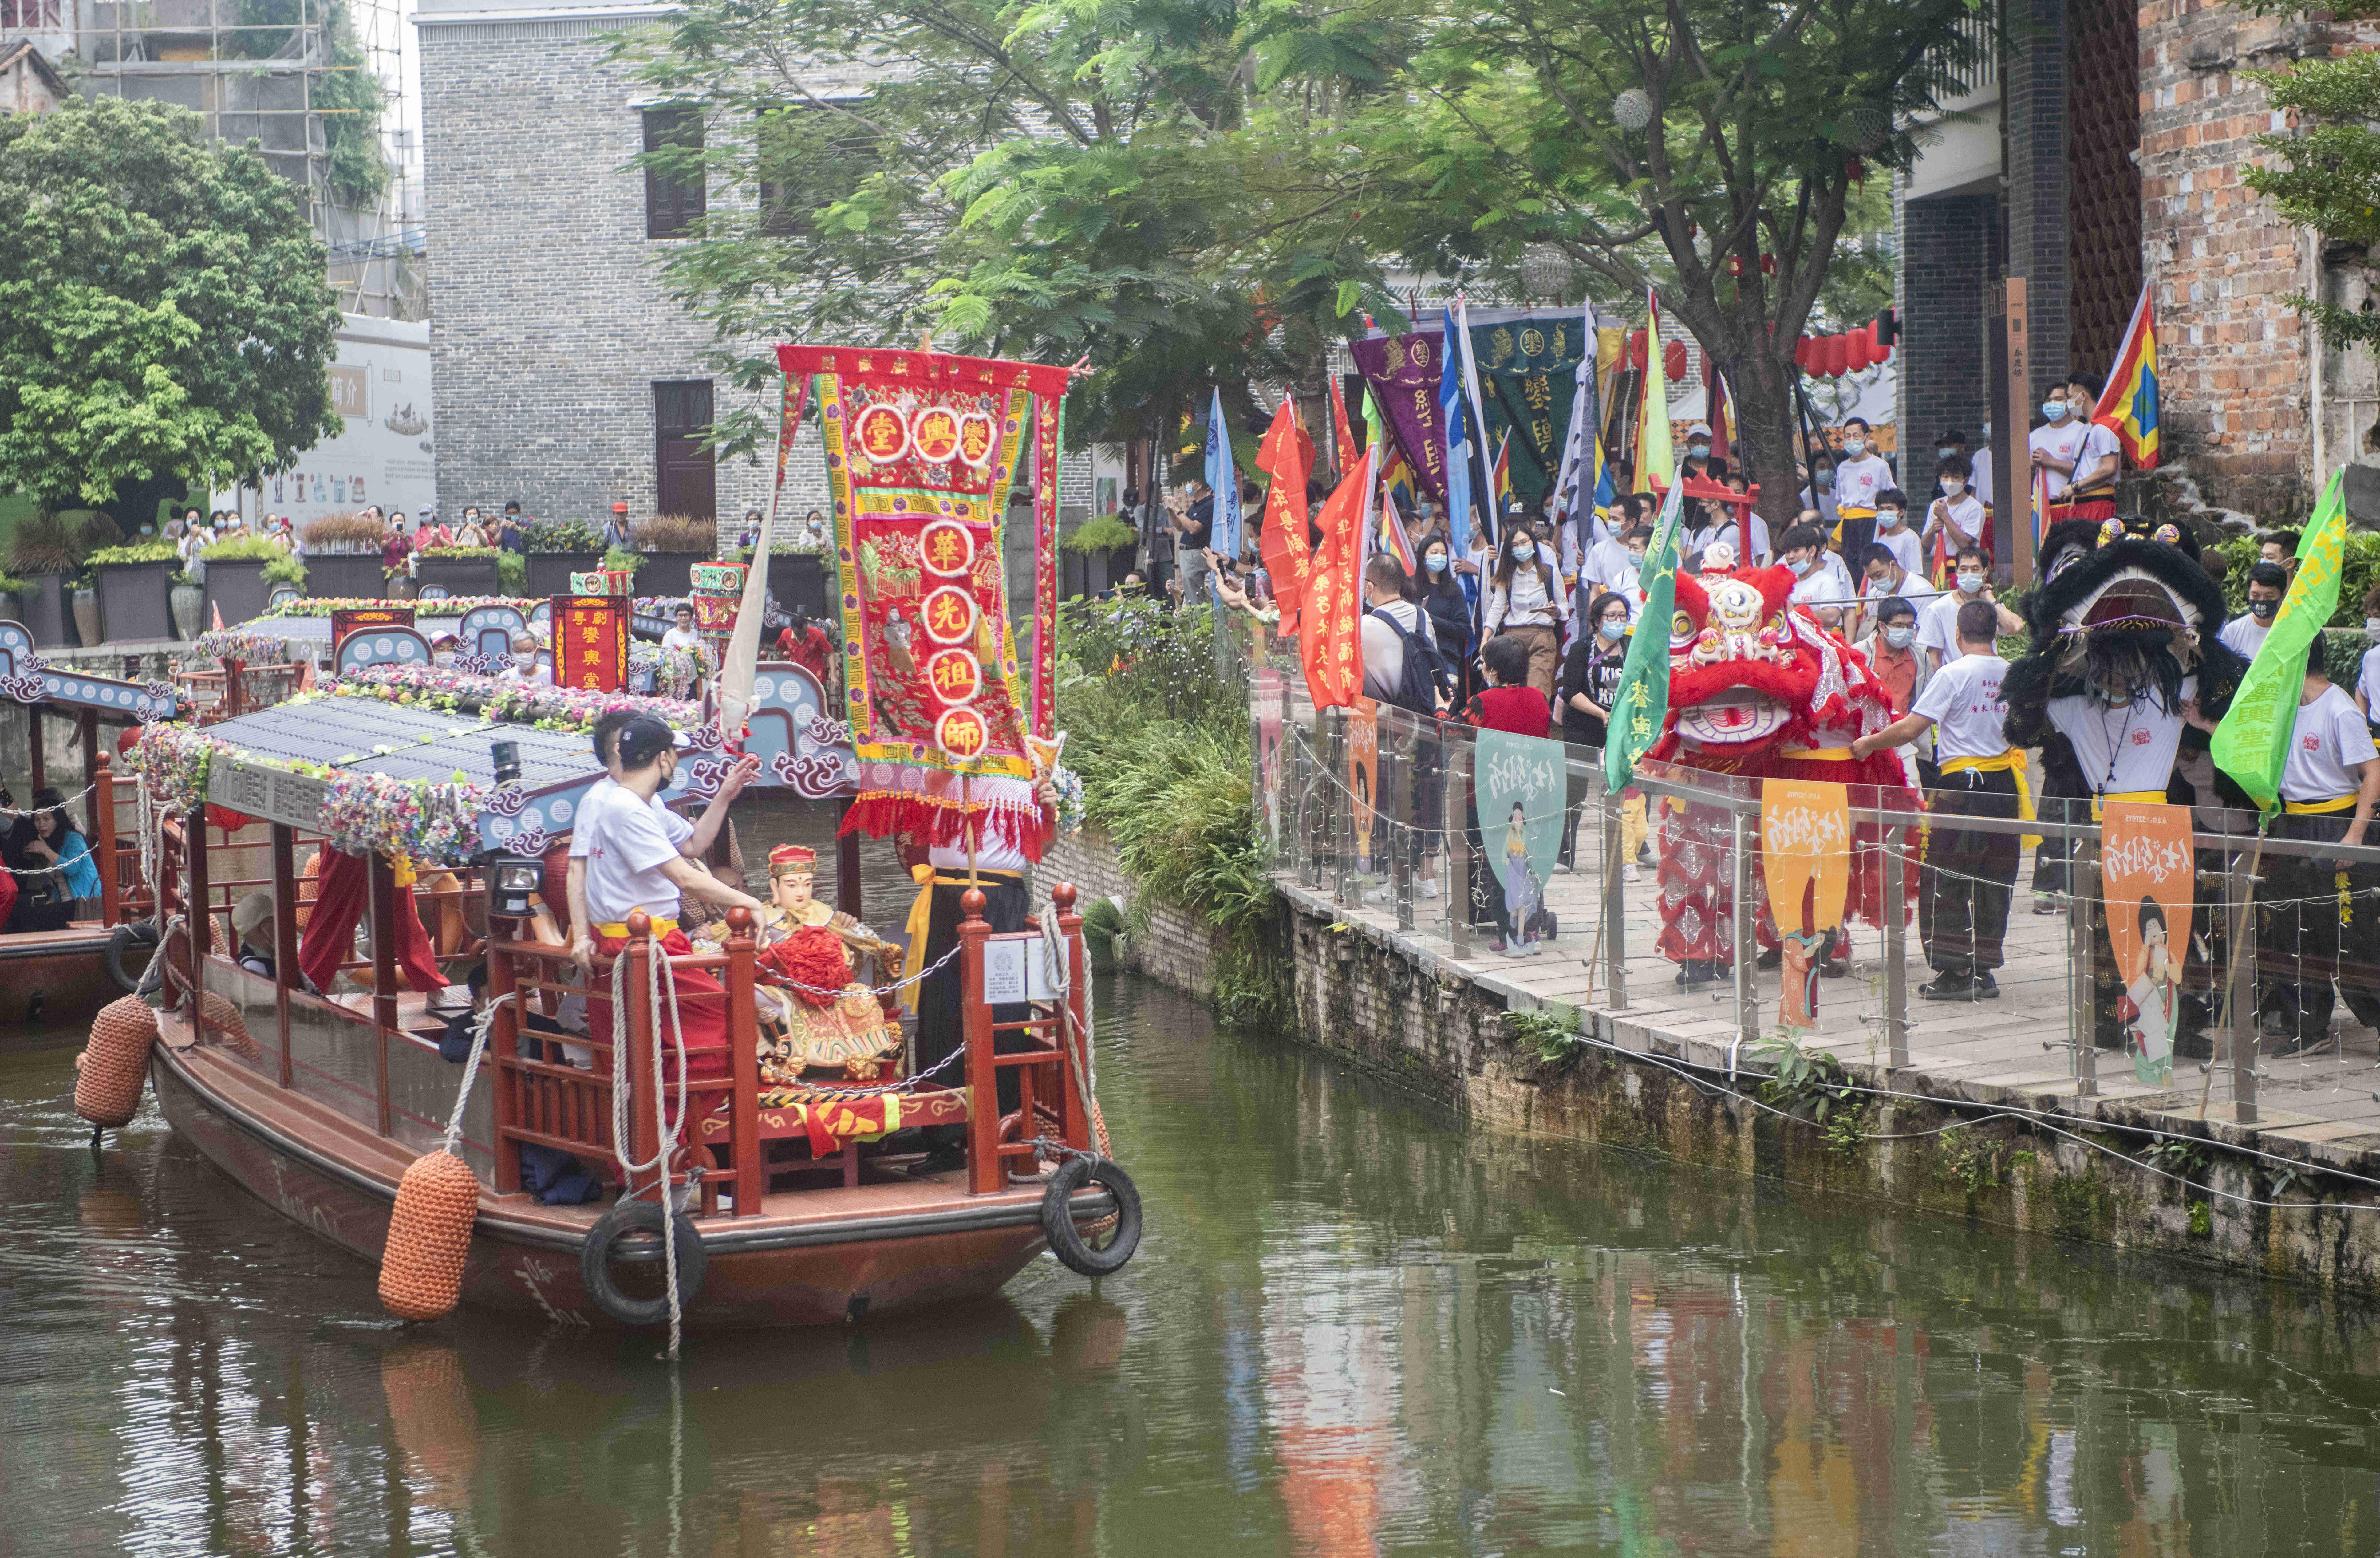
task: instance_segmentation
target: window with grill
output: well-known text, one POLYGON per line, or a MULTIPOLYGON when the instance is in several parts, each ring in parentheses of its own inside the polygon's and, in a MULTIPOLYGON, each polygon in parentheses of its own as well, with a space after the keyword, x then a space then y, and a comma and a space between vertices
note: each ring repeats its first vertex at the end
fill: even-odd
POLYGON ((698 108, 673 106, 649 109, 643 113, 644 164, 648 237, 662 238, 683 237, 692 222, 705 214, 706 183, 700 155, 703 146, 703 121, 698 108))
POLYGON ((849 195, 881 164, 876 138, 863 124, 832 107, 804 103, 776 106, 759 115, 755 132, 761 232, 771 237, 807 237, 815 234, 815 213, 849 195))

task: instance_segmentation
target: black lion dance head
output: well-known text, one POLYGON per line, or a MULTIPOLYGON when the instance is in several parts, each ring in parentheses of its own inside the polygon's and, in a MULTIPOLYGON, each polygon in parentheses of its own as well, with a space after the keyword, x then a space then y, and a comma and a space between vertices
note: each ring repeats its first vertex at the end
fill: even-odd
POLYGON ((2038 586, 2026 608, 2032 644, 2006 678, 2010 738, 2025 746, 2043 740, 2048 699, 2091 695, 2121 704, 2142 690, 2155 690, 2168 708, 2179 705, 2183 679, 2197 676, 2196 701, 2207 718, 2220 719, 2247 664, 2216 638, 2226 617, 2222 590, 2200 565, 2197 540, 2186 528, 2135 519, 2070 520, 2052 527, 2040 548, 2038 586))

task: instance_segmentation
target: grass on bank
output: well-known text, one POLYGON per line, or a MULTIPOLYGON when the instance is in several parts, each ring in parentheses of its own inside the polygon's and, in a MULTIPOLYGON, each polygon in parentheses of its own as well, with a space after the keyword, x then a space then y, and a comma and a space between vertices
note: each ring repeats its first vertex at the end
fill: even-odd
POLYGON ((1250 749, 1245 690, 1217 667, 1209 613, 1204 606, 1173 615, 1145 601, 1067 603, 1061 619, 1057 679, 1058 724, 1069 734, 1065 763, 1084 779, 1087 819, 1109 839, 1136 886, 1130 930, 1145 934, 1152 905, 1177 906, 1220 931, 1215 1004, 1231 1018, 1266 1016, 1278 1002, 1277 965, 1284 952, 1266 935, 1275 900, 1268 874, 1270 861, 1254 818, 1250 749))

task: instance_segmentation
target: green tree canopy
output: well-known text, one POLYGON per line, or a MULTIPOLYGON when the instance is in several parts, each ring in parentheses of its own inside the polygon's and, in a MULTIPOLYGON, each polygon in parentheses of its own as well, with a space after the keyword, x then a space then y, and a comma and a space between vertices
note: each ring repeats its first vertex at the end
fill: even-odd
POLYGON ((211 484, 281 469, 344 424, 333 409, 327 370, 340 317, 325 278, 325 255, 289 185, 252 152, 206 141, 199 115, 160 103, 73 98, 48 115, 0 116, 0 489, 18 487, 55 507, 108 501, 119 483, 170 476, 211 484))
POLYGON ((1606 302, 1623 306, 1658 278, 1670 309, 1731 374, 1770 516, 1791 511, 1792 346, 1825 297, 1856 298, 1875 259, 1845 249, 1847 213, 1915 157, 1908 116, 1949 97, 1993 42, 1985 0, 1809 0, 1762 7, 1718 0, 1492 0, 1445 8, 1409 0, 895 0, 778 6, 765 0, 691 0, 668 29, 620 43, 648 84, 706 109, 706 147, 653 154, 740 195, 665 264, 673 289, 719 330, 723 353, 758 384, 768 361, 750 343, 792 334, 884 341, 934 323, 946 343, 1043 357, 1093 356, 1090 426, 1110 433, 1160 424, 1221 382, 1228 395, 1253 377, 1316 383, 1329 340, 1355 333, 1359 308, 1402 322, 1381 282, 1395 268, 1510 295, 1527 256, 1560 250, 1606 302), (764 125, 779 113, 811 116, 832 153, 785 156, 772 176, 764 125), (860 82, 839 98, 819 83, 860 82))

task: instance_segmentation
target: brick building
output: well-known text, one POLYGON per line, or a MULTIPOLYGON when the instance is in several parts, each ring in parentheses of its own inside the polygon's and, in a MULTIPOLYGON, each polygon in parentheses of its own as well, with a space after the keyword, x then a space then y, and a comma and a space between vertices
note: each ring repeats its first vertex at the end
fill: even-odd
MULTIPOLYGON (((428 231, 441 257, 432 280, 431 338, 442 434, 436 449, 440 495, 449 512, 517 498, 530 514, 600 521, 619 500, 637 517, 670 512, 733 517, 769 501, 774 464, 717 459, 691 437, 735 392, 706 362, 712 334, 662 292, 657 267, 684 222, 715 192, 671 187, 627 164, 657 137, 686 133, 681 111, 653 102, 624 67, 605 63, 601 34, 649 25, 668 8, 636 1, 555 5, 508 0, 422 0, 419 11, 428 231)), ((785 504, 797 514, 827 501, 814 434, 807 434, 789 465, 785 504)), ((856 90, 856 84, 820 80, 822 93, 856 90)))
POLYGON ((2165 469, 2147 501, 2178 511, 2227 510, 2272 520, 2301 517, 2313 490, 2343 462, 2379 457, 2380 386, 2365 353, 2314 355, 2311 330, 2284 299, 2319 285, 2333 298, 2361 283, 2321 274, 2316 243, 2240 184, 2240 168, 2263 159, 2252 137, 2288 127, 2242 72, 2380 43, 2380 30, 2276 16, 2211 0, 2014 0, 2020 40, 1949 106, 1961 117, 1928 126, 1931 145, 1895 190, 1901 254, 1900 422, 1912 445, 1948 426, 1972 432, 1989 418, 1992 294, 2004 275, 2026 279, 2034 386, 2069 369, 2107 373, 2146 268, 2154 278, 2162 371, 2165 469))

